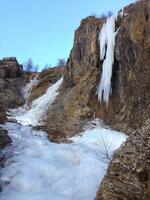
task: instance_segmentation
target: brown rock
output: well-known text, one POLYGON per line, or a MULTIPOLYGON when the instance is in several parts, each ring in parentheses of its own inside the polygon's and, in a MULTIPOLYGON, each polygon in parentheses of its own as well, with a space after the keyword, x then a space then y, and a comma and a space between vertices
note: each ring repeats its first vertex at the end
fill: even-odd
POLYGON ((19 64, 16 59, 17 58, 11 57, 13 58, 9 57, 11 58, 4 58, 4 59, 0 61, 0 79, 12 78, 16 78, 21 77, 21 76, 23 73, 23 67, 20 65, 19 64))
POLYGON ((100 29, 104 20, 105 19, 97 19, 94 17, 89 17, 81 21, 80 27, 76 30, 75 35, 74 45, 69 58, 67 64, 65 71, 64 80, 63 84, 60 90, 60 94, 49 111, 47 121, 47 126, 50 131, 54 130, 54 133, 59 134, 73 135, 80 131, 83 125, 86 120, 93 117, 94 113, 94 109, 88 106, 88 103, 91 97, 91 92, 96 86, 99 76, 100 71, 99 68, 99 48, 98 37, 100 29))
POLYGON ((134 129, 132 119, 138 120, 137 124, 141 123, 138 119, 141 118, 141 114, 140 110, 142 109, 142 116, 143 120, 147 120, 149 113, 149 104, 150 86, 149 82, 150 78, 149 67, 150 63, 149 54, 149 23, 147 15, 149 12, 149 7, 146 0, 135 4, 134 4, 124 9, 124 15, 122 18, 118 16, 117 25, 116 29, 119 28, 116 39, 115 56, 115 61, 113 69, 112 84, 112 94, 108 106, 104 103, 98 103, 96 92, 98 86, 101 74, 101 64, 99 56, 99 45, 98 36, 103 23, 105 19, 97 19, 94 17, 89 17, 83 20, 82 21, 80 27, 76 30, 75 35, 74 45, 66 66, 63 85, 61 89, 60 94, 50 110, 48 115, 47 124, 49 129, 58 127, 58 132, 61 130, 65 131, 69 129, 74 131, 75 129, 79 130, 76 125, 75 128, 73 124, 78 124, 82 126, 84 120, 92 118, 94 116, 104 119, 105 122, 118 130, 130 132, 134 129), (64 123, 64 119, 67 123, 64 123))
POLYGON ((24 102, 21 92, 22 79, 23 71, 22 66, 18 64, 16 58, 12 57, 10 58, 4 58, 4 59, 0 61, 0 123, 2 123, 6 120, 6 116, 5 112, 10 108, 13 108, 22 105, 24 102))

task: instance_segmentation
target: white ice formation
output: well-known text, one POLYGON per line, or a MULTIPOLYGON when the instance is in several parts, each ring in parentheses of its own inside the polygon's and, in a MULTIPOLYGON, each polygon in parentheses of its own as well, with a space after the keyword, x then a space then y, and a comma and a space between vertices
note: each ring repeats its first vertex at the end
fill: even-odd
POLYGON ((25 110, 24 108, 19 108, 15 110, 15 109, 10 111, 10 115, 12 115, 13 116, 9 118, 15 118, 17 121, 18 122, 25 125, 29 125, 36 126, 42 124, 42 123, 49 108, 54 101, 57 96, 59 93, 59 87, 60 87, 63 80, 63 76, 61 79, 47 89, 46 93, 32 102, 31 107, 29 110, 25 110))
POLYGON ((114 56, 115 38, 115 34, 116 36, 115 29, 115 17, 111 17, 107 19, 106 23, 104 23, 102 28, 100 32, 99 38, 100 44, 100 60, 104 61, 103 62, 102 67, 102 73, 100 82, 98 88, 98 99, 101 103, 103 101, 107 103, 108 105, 109 98, 111 94, 111 85, 112 69, 114 62, 114 56))

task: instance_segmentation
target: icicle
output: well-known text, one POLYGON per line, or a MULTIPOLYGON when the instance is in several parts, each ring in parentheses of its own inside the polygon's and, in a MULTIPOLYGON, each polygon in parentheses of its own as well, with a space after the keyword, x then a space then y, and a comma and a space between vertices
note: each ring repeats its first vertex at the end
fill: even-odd
POLYGON ((114 60, 114 56, 115 38, 115 17, 109 17, 106 22, 103 26, 100 33, 99 37, 100 45, 100 59, 103 60, 102 70, 102 74, 100 82, 98 89, 98 99, 101 103, 102 100, 108 104, 111 88, 112 66, 113 68, 114 60), (106 57, 104 60, 105 55, 106 53, 106 57))

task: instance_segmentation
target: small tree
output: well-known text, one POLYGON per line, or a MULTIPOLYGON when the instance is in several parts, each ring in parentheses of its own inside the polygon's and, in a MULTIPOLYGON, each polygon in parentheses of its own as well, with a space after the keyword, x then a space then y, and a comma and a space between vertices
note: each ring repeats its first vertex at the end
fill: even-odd
POLYGON ((107 16, 109 17, 113 16, 113 12, 112 11, 108 11, 107 16))
POLYGON ((57 59, 57 66, 65 66, 66 62, 65 59, 57 59))
POLYGON ((46 63, 44 67, 43 66, 43 70, 45 70, 52 67, 52 65, 47 63, 46 63))
POLYGON ((26 72, 31 72, 33 69, 33 62, 31 58, 29 58, 28 61, 23 64, 23 66, 26 72))
POLYGON ((34 68, 34 72, 38 72, 39 70, 39 65, 35 65, 34 68))

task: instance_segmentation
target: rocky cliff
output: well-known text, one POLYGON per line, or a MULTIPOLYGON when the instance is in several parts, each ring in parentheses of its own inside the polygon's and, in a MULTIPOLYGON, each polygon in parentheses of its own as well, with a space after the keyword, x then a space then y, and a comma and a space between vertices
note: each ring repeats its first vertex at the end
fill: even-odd
POLYGON ((49 112, 47 120, 47 126, 50 137, 55 138, 59 140, 80 131, 86 121, 96 117, 103 119, 107 124, 116 129, 124 132, 130 135, 125 145, 115 155, 108 169, 108 173, 100 187, 97 197, 98 200, 123 199, 150 199, 149 192, 149 171, 150 167, 149 150, 149 119, 150 108, 149 104, 150 94, 150 42, 150 0, 142 0, 128 6, 119 12, 116 22, 116 40, 114 56, 115 58, 111 83, 112 85, 112 93, 108 105, 98 102, 97 94, 97 89, 101 75, 102 67, 102 63, 100 60, 100 46, 98 37, 103 24, 106 19, 98 19, 94 17, 89 17, 83 20, 75 33, 74 45, 69 57, 65 71, 64 80, 60 93, 49 112))
MULTIPOLYGON (((102 72, 102 62, 100 59, 100 43, 98 37, 104 22, 106 22, 106 18, 98 18, 91 16, 81 21, 79 28, 75 32, 74 44, 65 68, 58 68, 45 70, 38 76, 39 82, 33 89, 30 97, 30 101, 42 95, 50 84, 54 83, 64 74, 63 84, 55 101, 49 109, 45 125, 48 133, 51 140, 59 142, 64 141, 69 136, 71 136, 81 131, 86 122, 96 117, 104 120, 106 124, 129 135, 127 142, 118 150, 109 166, 108 171, 99 189, 96 200, 150 200, 150 137, 149 133, 150 129, 149 123, 150 111, 149 101, 150 97, 150 11, 150 0, 142 0, 128 6, 118 13, 116 20, 116 39, 113 70, 111 82, 112 88, 112 93, 108 105, 103 102, 99 102, 97 96, 97 88, 99 84, 102 72)), ((1 91, 0 108, 1 114, 4 118, 4 112, 9 108, 23 104, 20 85, 22 77, 22 69, 14 57, 0 61, 0 83, 1 91)), ((0 116, 1 121, 4 120, 0 116)))
POLYGON ((125 8, 118 16, 116 23, 116 29, 117 33, 116 37, 115 54, 115 62, 113 67, 112 84, 112 94, 108 106, 104 103, 99 103, 97 96, 97 89, 101 75, 102 67, 102 63, 100 60, 100 46, 98 38, 102 26, 106 19, 98 19, 94 17, 89 17, 81 21, 81 24, 75 33, 74 45, 69 57, 65 71, 63 86, 62 86, 60 94, 50 110, 48 116, 47 123, 48 129, 57 134, 61 133, 69 134, 74 133, 79 131, 86 120, 96 117, 102 118, 107 123, 116 129, 130 133, 137 126, 144 121, 149 117, 149 96, 150 86, 149 81, 150 77, 149 70, 150 61, 149 56, 149 1, 140 1, 125 8), (138 124, 134 122, 138 120, 138 124))
POLYGON ((125 145, 117 151, 110 165, 107 173, 101 185, 97 194, 97 200, 115 200, 119 199, 124 200, 132 199, 137 200, 150 200, 150 123, 149 119, 150 115, 149 98, 150 100, 150 59, 149 55, 150 51, 150 1, 143 0, 124 8, 123 15, 118 17, 118 26, 119 28, 116 40, 115 56, 116 60, 116 66, 115 79, 111 79, 115 85, 111 104, 116 107, 117 104, 113 103, 113 98, 118 103, 118 108, 120 111, 116 117, 121 123, 120 130, 126 130, 126 133, 129 133, 129 127, 133 129, 125 145), (120 97, 116 99, 117 96, 120 97))
MULTIPOLYGON (((99 49, 98 36, 103 23, 104 19, 97 19, 94 17, 88 17, 82 21, 80 27, 76 30, 75 34, 74 45, 67 63, 64 74, 64 81, 62 86, 60 90, 60 93, 53 105, 48 114, 47 122, 47 126, 50 136, 54 136, 55 138, 59 138, 63 136, 72 135, 80 131, 82 126, 86 120, 93 118, 94 114, 94 108, 88 105, 92 95, 91 93, 95 88, 99 79, 100 75, 99 56, 99 49)), ((96 98, 96 91, 94 95, 96 98)))
POLYGON ((21 81, 23 74, 23 70, 21 64, 20 66, 16 59, 17 58, 5 58, 2 60, 0 60, 0 100, 0 112, 3 113, 8 109, 11 108, 16 107, 23 104, 24 102, 21 92, 21 81))

